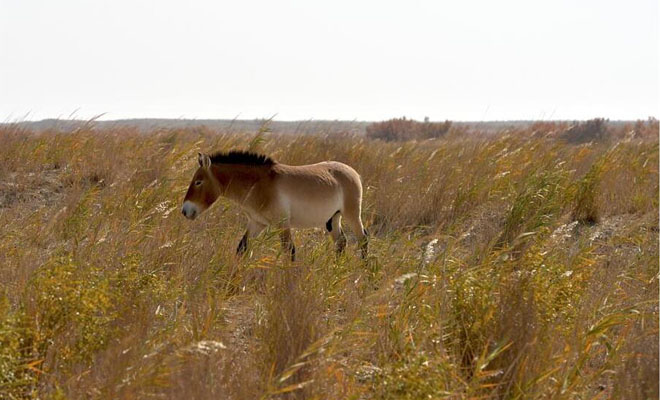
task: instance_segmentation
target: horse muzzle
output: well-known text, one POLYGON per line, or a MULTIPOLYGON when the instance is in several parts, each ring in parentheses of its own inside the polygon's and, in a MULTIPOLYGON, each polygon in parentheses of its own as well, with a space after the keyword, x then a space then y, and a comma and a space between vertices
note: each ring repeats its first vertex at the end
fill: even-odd
POLYGON ((199 209, 196 204, 195 204, 190 201, 185 201, 182 207, 182 214, 187 218, 191 220, 193 220, 197 217, 199 213, 199 209))

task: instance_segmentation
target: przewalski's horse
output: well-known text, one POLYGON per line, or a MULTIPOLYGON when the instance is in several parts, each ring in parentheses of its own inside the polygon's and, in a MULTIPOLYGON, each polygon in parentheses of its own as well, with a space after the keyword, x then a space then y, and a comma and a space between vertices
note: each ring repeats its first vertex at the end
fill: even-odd
POLYGON ((290 228, 304 228, 325 226, 335 241, 337 253, 342 253, 346 244, 346 238, 341 227, 341 218, 345 218, 348 225, 358 238, 363 259, 367 256, 368 236, 361 220, 362 187, 359 174, 352 168, 340 162, 327 161, 309 165, 293 166, 279 163, 266 156, 248 152, 232 151, 210 155, 198 153, 199 167, 195 173, 185 196, 182 211, 183 215, 192 220, 210 207, 219 196, 226 197, 239 204, 248 217, 247 230, 236 249, 239 255, 246 251, 249 238, 256 237, 267 225, 275 225, 279 230, 283 248, 290 252, 293 260, 296 253, 290 228))

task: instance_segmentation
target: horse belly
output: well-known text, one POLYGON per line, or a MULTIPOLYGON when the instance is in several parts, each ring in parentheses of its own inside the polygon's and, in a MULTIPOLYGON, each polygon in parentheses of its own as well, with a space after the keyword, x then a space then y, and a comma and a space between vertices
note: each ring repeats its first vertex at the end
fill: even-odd
POLYGON ((292 228, 306 228, 324 226, 327 221, 338 211, 342 208, 340 193, 334 193, 324 197, 312 198, 296 198, 289 196, 284 196, 285 203, 287 203, 289 212, 289 222, 292 228))

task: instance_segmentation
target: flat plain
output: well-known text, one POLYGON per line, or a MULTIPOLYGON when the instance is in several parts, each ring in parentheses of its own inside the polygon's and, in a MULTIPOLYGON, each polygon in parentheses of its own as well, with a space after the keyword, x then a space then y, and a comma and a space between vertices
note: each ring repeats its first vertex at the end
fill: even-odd
POLYGON ((246 133, 201 127, 141 130, 127 126, 105 127, 83 125, 69 131, 47 130, 36 132, 14 124, 0 126, 0 398, 105 399, 185 398, 196 399, 483 399, 643 399, 658 398, 658 121, 616 126, 617 133, 591 140, 572 141, 566 124, 542 123, 481 135, 453 129, 437 139, 386 142, 355 133, 289 134, 262 131, 246 133), (181 202, 197 163, 197 153, 233 149, 258 151, 286 164, 304 164, 333 159, 349 164, 361 174, 365 190, 362 218, 371 234, 369 258, 361 261, 353 238, 342 256, 335 256, 330 238, 322 228, 296 231, 297 260, 291 264, 281 252, 276 231, 269 229, 253 243, 244 259, 234 256, 246 222, 237 205, 222 199, 196 221, 187 221, 180 213, 181 202))

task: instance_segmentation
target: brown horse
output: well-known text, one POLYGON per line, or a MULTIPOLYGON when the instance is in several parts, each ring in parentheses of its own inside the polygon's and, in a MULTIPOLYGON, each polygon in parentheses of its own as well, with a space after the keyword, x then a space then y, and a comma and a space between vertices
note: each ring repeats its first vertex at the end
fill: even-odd
POLYGON ((182 211, 183 215, 192 220, 212 205, 220 195, 235 201, 248 216, 247 229, 237 248, 237 254, 246 252, 248 239, 257 236, 266 226, 274 225, 281 230, 280 236, 284 249, 290 252, 293 260, 295 253, 291 229, 324 226, 335 241, 337 253, 342 253, 346 244, 346 238, 341 226, 342 215, 358 239, 363 259, 367 255, 368 235, 361 220, 362 187, 359 174, 349 166, 339 162, 327 161, 309 165, 295 166, 281 164, 266 156, 248 152, 232 151, 210 155, 198 153, 199 167, 195 173, 185 196, 182 211))

